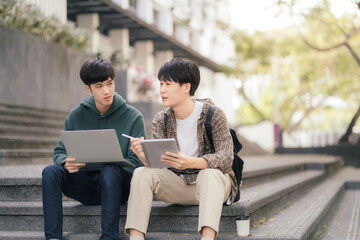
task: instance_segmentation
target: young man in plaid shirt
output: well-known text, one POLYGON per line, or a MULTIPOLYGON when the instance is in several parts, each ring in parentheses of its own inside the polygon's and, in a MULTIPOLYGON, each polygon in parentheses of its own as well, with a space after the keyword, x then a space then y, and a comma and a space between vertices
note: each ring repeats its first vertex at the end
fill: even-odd
POLYGON ((135 170, 131 183, 131 189, 128 204, 127 217, 125 232, 130 235, 130 240, 143 239, 147 230, 153 198, 164 202, 185 205, 199 205, 199 214, 198 231, 203 240, 214 239, 219 229, 219 225, 223 203, 233 203, 237 190, 236 179, 232 169, 233 157, 233 144, 225 114, 220 108, 216 108, 211 121, 214 148, 213 152, 204 125, 208 110, 213 103, 210 99, 194 100, 193 97, 200 82, 200 72, 198 66, 193 62, 187 59, 181 59, 175 58, 163 65, 159 71, 158 76, 160 83, 160 93, 163 104, 167 108, 156 115, 152 123, 152 139, 175 138, 180 152, 176 153, 167 152, 160 160, 169 165, 169 168, 148 168, 144 153, 140 143, 141 138, 131 139, 131 149, 146 166, 135 170), (167 114, 167 125, 165 120, 167 114))

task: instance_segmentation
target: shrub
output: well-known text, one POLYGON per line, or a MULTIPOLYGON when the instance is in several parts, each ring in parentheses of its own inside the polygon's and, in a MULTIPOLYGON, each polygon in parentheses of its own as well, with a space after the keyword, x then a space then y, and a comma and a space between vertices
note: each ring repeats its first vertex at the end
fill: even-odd
POLYGON ((69 23, 63 24, 55 17, 46 17, 36 8, 30 4, 15 0, 0 0, 0 25, 9 28, 17 29, 40 37, 47 41, 51 41, 67 46, 82 50, 88 47, 89 43, 89 35, 87 31, 73 26, 69 23))

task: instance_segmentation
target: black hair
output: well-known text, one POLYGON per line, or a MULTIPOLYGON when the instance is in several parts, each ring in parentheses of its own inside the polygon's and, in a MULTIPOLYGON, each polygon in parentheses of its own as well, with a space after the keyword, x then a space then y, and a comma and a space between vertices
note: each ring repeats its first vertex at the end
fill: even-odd
POLYGON ((170 81, 179 82, 180 86, 186 83, 191 83, 190 96, 194 96, 195 92, 199 86, 200 80, 200 72, 198 67, 196 63, 188 59, 184 58, 173 58, 173 59, 163 64, 158 73, 158 79, 161 81, 170 81))
POLYGON ((96 57, 98 58, 94 58, 86 60, 82 66, 80 70, 80 77, 84 84, 90 86, 90 85, 98 82, 102 82, 108 80, 108 78, 114 79, 115 75, 115 73, 114 68, 112 64, 109 60, 101 58, 102 57, 96 57))

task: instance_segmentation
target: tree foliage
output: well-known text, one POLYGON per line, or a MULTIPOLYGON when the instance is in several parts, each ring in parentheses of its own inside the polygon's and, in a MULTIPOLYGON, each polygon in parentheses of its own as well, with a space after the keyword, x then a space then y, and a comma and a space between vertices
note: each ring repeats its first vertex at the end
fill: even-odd
MULTIPOLYGON (((268 120, 274 121, 274 101, 277 100, 279 108, 279 123, 282 130, 290 132, 301 127, 304 122, 309 120, 312 113, 321 111, 333 112, 326 102, 330 97, 355 102, 360 102, 360 88, 357 80, 359 73, 359 69, 353 55, 349 54, 349 45, 355 53, 360 49, 358 29, 359 17, 352 15, 347 15, 336 17, 330 12, 330 4, 325 0, 319 5, 313 6, 305 13, 298 14, 302 19, 296 28, 289 28, 251 34, 243 31, 238 31, 233 35, 236 45, 236 67, 233 72, 243 81, 239 91, 245 103, 239 110, 239 123, 249 123, 257 121, 268 120), (274 72, 277 72, 278 86, 275 94, 274 80, 267 85, 256 98, 251 97, 245 86, 252 84, 251 75, 266 75, 275 78, 274 72), (318 47, 318 51, 313 50, 318 47)), ((293 8, 296 1, 292 0, 287 3, 283 0, 280 4, 291 4, 291 13, 295 15, 293 8)))
MULTIPOLYGON (((358 89, 350 87, 358 85, 353 83, 352 79, 356 79, 355 75, 358 74, 360 66, 360 59, 359 54, 360 50, 359 41, 360 26, 359 11, 359 1, 351 1, 354 5, 354 12, 344 14, 340 17, 336 17, 331 10, 331 3, 327 0, 323 0, 313 7, 307 12, 301 11, 297 11, 298 0, 278 0, 279 6, 286 6, 292 18, 298 34, 304 43, 310 48, 319 52, 327 52, 336 50, 340 48, 344 48, 349 52, 345 58, 341 58, 336 68, 341 70, 347 66, 354 67, 352 62, 349 66, 347 61, 345 61, 348 56, 351 56, 357 68, 355 71, 346 72, 343 76, 344 80, 343 84, 349 84, 351 91, 348 96, 352 97, 359 103, 358 89), (296 21, 297 16, 305 23, 301 24, 306 26, 306 32, 296 21), (314 35, 317 37, 310 40, 310 35, 314 35)), ((352 118, 344 135, 341 137, 340 142, 348 142, 352 129, 360 115, 360 103, 352 118)))

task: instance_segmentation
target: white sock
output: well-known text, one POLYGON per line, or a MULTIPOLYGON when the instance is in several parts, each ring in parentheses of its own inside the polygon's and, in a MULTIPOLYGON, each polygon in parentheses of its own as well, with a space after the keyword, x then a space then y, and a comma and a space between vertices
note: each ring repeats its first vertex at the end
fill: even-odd
POLYGON ((202 237, 201 240, 215 240, 213 238, 209 237, 202 237))
POLYGON ((144 237, 137 235, 133 236, 130 236, 130 240, 144 240, 144 237))

